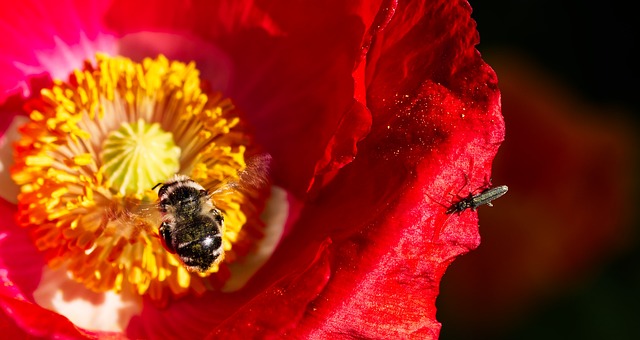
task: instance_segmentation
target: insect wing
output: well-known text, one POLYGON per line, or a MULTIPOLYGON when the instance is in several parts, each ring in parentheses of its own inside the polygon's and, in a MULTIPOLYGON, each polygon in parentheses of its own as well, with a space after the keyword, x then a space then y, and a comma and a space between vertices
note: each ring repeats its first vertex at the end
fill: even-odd
POLYGON ((210 193, 210 196, 215 202, 216 198, 224 199, 224 196, 228 195, 238 190, 254 191, 262 188, 269 184, 269 173, 272 157, 268 153, 264 153, 248 158, 245 169, 239 172, 238 173, 238 180, 232 180, 224 183, 210 193))
POLYGON ((487 206, 492 206, 492 201, 497 199, 504 195, 508 191, 508 187, 506 185, 502 185, 494 188, 488 189, 477 195, 472 197, 471 204, 470 204, 473 209, 484 204, 489 205, 487 206))
POLYGON ((251 189, 258 189, 267 185, 269 181, 269 172, 272 159, 271 155, 266 153, 258 155, 249 158, 245 169, 239 173, 239 185, 244 188, 251 189))

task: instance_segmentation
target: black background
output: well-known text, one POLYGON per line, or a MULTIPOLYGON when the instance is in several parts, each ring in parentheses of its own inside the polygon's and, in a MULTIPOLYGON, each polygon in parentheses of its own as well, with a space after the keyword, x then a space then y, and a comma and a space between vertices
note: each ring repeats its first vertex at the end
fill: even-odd
MULTIPOLYGON (((624 5, 617 3, 573 1, 534 1, 478 0, 470 2, 480 35, 479 52, 487 55, 507 49, 524 54, 565 85, 571 88, 590 104, 621 107, 625 109, 615 113, 595 110, 585 114, 617 115, 637 126, 640 94, 638 64, 640 57, 632 52, 637 49, 637 27, 640 15, 630 7, 632 3, 624 5)), ((565 339, 569 338, 590 339, 640 339, 640 248, 634 247, 604 264, 599 264, 593 275, 565 290, 563 294, 542 302, 538 308, 529 312, 525 319, 517 324, 501 325, 503 330, 500 334, 478 334, 455 323, 455 308, 444 313, 438 310, 438 320, 443 323, 441 339, 491 338, 518 339, 565 339), (446 325, 458 325, 453 328, 446 325)), ((585 204, 597 205, 597 198, 585 196, 585 204)), ((440 296, 438 305, 446 303, 446 296, 440 296)), ((447 285, 446 273, 442 284, 447 285)))
POLYGON ((640 86, 638 86, 638 69, 639 55, 631 53, 637 48, 637 29, 640 17, 637 11, 631 9, 631 3, 624 5, 601 2, 568 1, 498 0, 470 1, 473 9, 472 17, 476 20, 480 34, 479 51, 490 51, 497 47, 510 47, 530 55, 562 80, 572 85, 595 103, 617 103, 637 110, 640 86))

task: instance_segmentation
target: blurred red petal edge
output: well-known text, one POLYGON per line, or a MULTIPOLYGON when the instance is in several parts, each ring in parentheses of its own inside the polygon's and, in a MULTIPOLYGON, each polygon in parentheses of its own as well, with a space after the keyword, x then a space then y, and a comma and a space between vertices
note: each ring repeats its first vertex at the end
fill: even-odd
POLYGON ((48 338, 81 339, 97 339, 95 338, 123 339, 127 337, 119 333, 109 332, 90 332, 75 326, 71 321, 57 313, 44 309, 41 307, 25 300, 8 297, 2 293, 0 296, 0 306, 8 318, 12 318, 15 323, 23 330, 27 333, 33 336, 48 338), (14 316, 19 314, 20 317, 14 316))
POLYGON ((2 309, 0 309, 0 334, 2 334, 3 338, 10 339, 28 339, 30 335, 22 329, 16 325, 14 321, 6 315, 2 309))
POLYGON ((314 260, 304 271, 298 274, 286 276, 268 288, 255 298, 240 309, 226 321, 217 326, 216 330, 208 335, 208 339, 229 338, 276 338, 290 333, 302 318, 309 305, 318 295, 325 286, 331 275, 329 263, 328 248, 332 241, 327 238, 319 247, 314 260))

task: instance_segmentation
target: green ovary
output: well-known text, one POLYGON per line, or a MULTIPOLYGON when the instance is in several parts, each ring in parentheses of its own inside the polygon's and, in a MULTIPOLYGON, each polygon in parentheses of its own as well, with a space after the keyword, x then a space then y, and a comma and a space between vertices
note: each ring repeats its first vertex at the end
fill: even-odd
POLYGON ((103 167, 112 188, 124 195, 129 194, 140 194, 165 180, 172 175, 178 172, 180 165, 179 161, 181 152, 180 148, 175 145, 172 134, 163 130, 158 123, 150 124, 141 119, 134 123, 123 123, 119 129, 111 132, 103 144, 102 159, 103 167))

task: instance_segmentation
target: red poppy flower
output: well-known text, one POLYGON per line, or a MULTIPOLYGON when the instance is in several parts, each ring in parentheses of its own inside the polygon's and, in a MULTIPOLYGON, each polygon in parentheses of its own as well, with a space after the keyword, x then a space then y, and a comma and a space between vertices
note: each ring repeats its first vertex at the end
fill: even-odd
MULTIPOLYGON (((474 48, 479 38, 467 2, 383 2, 372 4, 269 2, 172 2, 135 3, 116 1, 107 3, 22 4, 2 7, 3 59, 2 64, 3 144, 17 139, 12 178, 21 186, 19 200, 6 189, 2 208, 6 215, 17 212, 17 223, 8 220, 0 224, 0 304, 5 315, 2 322, 34 335, 69 337, 124 336, 133 338, 290 336, 301 337, 437 337, 440 327, 434 315, 440 277, 455 257, 478 246, 477 215, 471 210, 449 215, 444 212, 459 197, 488 187, 491 162, 505 134, 495 76, 474 48), (226 176, 239 177, 251 166, 251 154, 265 151, 272 157, 270 176, 275 188, 268 202, 261 191, 242 191, 214 201, 224 214, 225 260, 207 273, 189 273, 158 242, 157 228, 151 228, 139 203, 157 194, 148 185, 167 172, 187 173, 203 184, 220 185, 226 176), (140 153, 122 147, 124 140, 160 142, 140 153), (139 171, 152 156, 158 159, 156 168, 139 171), (16 138, 17 121, 27 121, 16 138), (266 205, 261 223, 257 216, 266 205)), ((7 179, 7 164, 4 158, 2 174, 7 179)))

